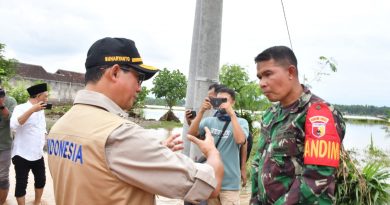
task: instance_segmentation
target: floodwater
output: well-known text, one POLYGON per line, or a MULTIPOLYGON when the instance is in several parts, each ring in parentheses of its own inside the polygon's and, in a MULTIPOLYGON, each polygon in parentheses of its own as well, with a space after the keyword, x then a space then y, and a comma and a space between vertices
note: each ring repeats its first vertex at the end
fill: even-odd
MULTIPOLYGON (((344 146, 348 149, 353 149, 362 150, 366 148, 370 143, 372 137, 374 145, 380 148, 385 151, 390 152, 390 126, 380 124, 366 123, 358 123, 346 122, 346 134, 343 142, 344 146)), ((158 120, 168 110, 162 109, 150 109, 146 108, 148 109, 144 109, 144 115, 146 119, 153 119, 158 120)), ((172 130, 160 129, 155 129, 163 138, 169 135, 167 133, 182 133, 182 128, 176 128, 172 130)), ((180 119, 183 124, 184 121, 184 111, 180 110, 174 110, 175 115, 180 119)))
POLYGON ((344 146, 348 149, 352 149, 352 148, 360 150, 367 148, 371 142, 371 136, 373 141, 374 146, 378 147, 387 152, 390 152, 390 126, 386 125, 379 124, 359 123, 349 123, 348 121, 347 125, 345 138, 343 142, 344 146))

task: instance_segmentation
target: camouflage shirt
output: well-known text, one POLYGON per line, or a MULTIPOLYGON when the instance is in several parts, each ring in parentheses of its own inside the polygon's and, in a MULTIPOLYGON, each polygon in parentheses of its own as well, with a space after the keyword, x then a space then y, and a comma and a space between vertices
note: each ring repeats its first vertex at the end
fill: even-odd
MULTIPOLYGON (((332 167, 315 165, 305 165, 303 162, 303 157, 305 137, 305 123, 307 110, 313 102, 324 102, 322 99, 312 94, 308 89, 304 87, 304 92, 297 101, 287 108, 283 108, 280 104, 275 104, 264 113, 261 124, 261 132, 252 167, 252 195, 250 204, 255 205, 282 204, 334 204, 335 178, 335 174, 336 168, 332 167)), ((345 133, 345 124, 342 115, 336 110, 328 104, 334 118, 337 131, 341 142, 345 133)))

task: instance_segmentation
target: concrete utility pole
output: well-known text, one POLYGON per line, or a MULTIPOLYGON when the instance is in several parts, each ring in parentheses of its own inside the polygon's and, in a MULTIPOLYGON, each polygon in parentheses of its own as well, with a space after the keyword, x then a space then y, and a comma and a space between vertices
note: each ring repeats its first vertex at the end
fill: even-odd
MULTIPOLYGON (((185 108, 198 111, 205 97, 206 97, 209 85, 218 82, 221 40, 222 20, 223 0, 197 0, 195 16, 192 42, 190 62, 187 91, 185 108)), ((186 139, 188 128, 187 122, 184 123, 183 132, 184 148, 183 153, 192 158, 195 159, 200 155, 200 151, 186 139)))

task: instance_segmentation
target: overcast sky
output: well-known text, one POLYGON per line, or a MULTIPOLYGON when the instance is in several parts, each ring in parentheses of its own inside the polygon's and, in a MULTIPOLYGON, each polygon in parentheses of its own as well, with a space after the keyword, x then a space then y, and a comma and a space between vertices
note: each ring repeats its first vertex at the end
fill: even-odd
MULTIPOLYGON (((160 68, 179 69, 187 76, 188 72, 196 0, 122 0, 101 1, 85 0, 81 1, 77 0, 0 0, 0 42, 6 44, 6 58, 16 58, 19 62, 41 65, 49 72, 55 72, 58 68, 79 72, 85 72, 84 64, 87 50, 94 41, 107 36, 114 37, 125 37, 134 40, 145 63, 160 68)), ((331 0, 283 0, 292 41, 293 49, 298 59, 299 73, 312 80, 315 70, 319 68, 318 57, 323 56, 336 59, 338 71, 325 77, 319 82, 310 82, 313 92, 332 103, 341 104, 352 104, 384 106, 390 106, 390 0, 347 0, 343 1, 331 0)), ((245 67, 252 79, 256 80, 256 68, 253 60, 256 55, 270 46, 279 45, 290 46, 282 9, 281 2, 276 0, 224 0, 223 11, 222 40, 220 64, 238 64, 245 67)), ((151 87, 151 81, 145 84, 151 87)))

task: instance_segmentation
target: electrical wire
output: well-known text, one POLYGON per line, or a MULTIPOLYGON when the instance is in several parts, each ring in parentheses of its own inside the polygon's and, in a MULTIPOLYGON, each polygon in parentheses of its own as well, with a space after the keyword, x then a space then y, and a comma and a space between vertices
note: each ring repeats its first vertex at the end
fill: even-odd
POLYGON ((281 0, 281 2, 283 10, 284 17, 286 25, 288 35, 291 49, 293 50, 292 42, 291 39, 288 25, 286 16, 285 11, 284 5, 283 4, 283 0, 281 0))

